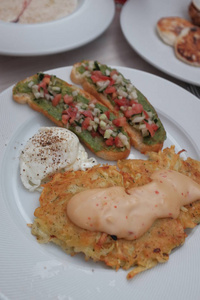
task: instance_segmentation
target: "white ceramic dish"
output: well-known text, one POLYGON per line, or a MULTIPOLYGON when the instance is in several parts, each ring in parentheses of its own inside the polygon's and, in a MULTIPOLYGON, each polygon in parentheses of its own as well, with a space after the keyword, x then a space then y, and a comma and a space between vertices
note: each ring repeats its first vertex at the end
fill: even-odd
POLYGON ((191 0, 175 0, 177 1, 170 0, 166 1, 152 0, 145 1, 129 0, 123 7, 120 18, 121 28, 126 39, 130 45, 141 57, 154 66, 167 74, 191 84, 200 85, 200 68, 191 66, 179 60, 175 56, 173 47, 166 44, 159 38, 156 29, 156 23, 161 17, 178 16, 190 20, 188 12, 188 7, 191 0))
POLYGON ((27 24, 9 23, 0 21, 0 34, 1 38, 0 47, 0 54, 22 56, 33 56, 57 53, 73 49, 81 46, 95 39, 105 31, 111 23, 113 19, 115 11, 115 5, 113 0, 78 0, 78 7, 73 13, 63 18, 50 22, 34 24, 27 24))
MULTIPOLYGON (((85 262, 82 255, 71 257, 52 244, 40 245, 32 235, 27 224, 32 223, 34 210, 39 204, 39 192, 30 193, 23 188, 19 176, 19 154, 25 143, 41 126, 54 125, 43 116, 32 110, 26 105, 20 105, 12 100, 12 87, 0 94, 1 109, 0 114, 1 133, 0 144, 0 249, 0 299, 84 299, 165 299, 199 299, 200 289, 199 285, 200 267, 199 249, 200 245, 200 235, 199 228, 194 229, 189 235, 184 245, 172 253, 168 262, 138 275, 131 282, 126 279, 127 272, 122 270, 116 272, 100 263, 85 262)), ((158 111, 160 117, 167 131, 167 139, 164 144, 164 148, 174 144, 177 150, 188 149, 182 154, 185 158, 189 156, 200 160, 199 151, 200 147, 199 130, 200 123, 199 119, 200 101, 187 91, 163 79, 147 73, 131 69, 119 67, 118 69, 138 87, 148 98, 158 111)), ((70 83, 69 75, 72 67, 66 67, 49 71, 49 73, 54 74, 70 83)), ((130 158, 140 158, 140 154, 132 148, 130 158)))

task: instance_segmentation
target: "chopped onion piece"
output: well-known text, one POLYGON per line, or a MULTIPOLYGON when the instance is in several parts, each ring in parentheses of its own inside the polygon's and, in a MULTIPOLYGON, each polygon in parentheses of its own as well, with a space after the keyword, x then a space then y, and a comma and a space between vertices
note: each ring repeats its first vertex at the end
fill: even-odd
POLYGON ((95 107, 94 110, 94 115, 97 116, 100 114, 100 110, 99 109, 95 107))
POLYGON ((98 124, 99 124, 100 120, 99 122, 99 118, 95 117, 94 120, 95 123, 98 124))
POLYGON ((87 106, 89 106, 89 108, 94 109, 95 108, 95 104, 93 103, 91 103, 87 106))
POLYGON ((129 145, 129 144, 127 136, 120 132, 118 135, 118 136, 125 147, 126 146, 128 149, 129 145))
POLYGON ((72 94, 73 98, 74 97, 78 95, 78 92, 77 91, 73 91, 72 94))
POLYGON ((131 121, 134 123, 138 123, 142 122, 145 118, 145 116, 143 115, 141 116, 137 116, 137 115, 133 117, 132 116, 131 121))
POLYGON ((81 133, 82 132, 82 128, 79 126, 77 126, 76 125, 75 130, 77 133, 81 133))
POLYGON ((91 72, 92 71, 94 67, 94 61, 89 61, 88 68, 91 72))
POLYGON ((106 128, 106 123, 102 120, 101 119, 100 124, 101 129, 105 130, 106 128))
POLYGON ((119 89, 117 91, 119 95, 126 98, 128 96, 127 92, 123 91, 125 90, 119 89))
POLYGON ((60 92, 61 88, 59 87, 54 86, 53 85, 52 90, 56 92, 60 92))
POLYGON ((28 84, 28 87, 31 88, 34 84, 33 80, 32 82, 31 80, 28 84))
POLYGON ((112 77, 113 80, 116 81, 118 77, 117 73, 116 75, 115 73, 112 77))
POLYGON ((109 139, 111 135, 113 132, 114 131, 110 129, 106 129, 105 133, 104 134, 104 138, 109 139))
POLYGON ((147 129, 143 129, 141 130, 142 134, 143 137, 148 136, 149 136, 149 133, 147 129))
POLYGON ((128 95, 132 98, 130 99, 137 99, 137 94, 136 90, 134 90, 128 95))

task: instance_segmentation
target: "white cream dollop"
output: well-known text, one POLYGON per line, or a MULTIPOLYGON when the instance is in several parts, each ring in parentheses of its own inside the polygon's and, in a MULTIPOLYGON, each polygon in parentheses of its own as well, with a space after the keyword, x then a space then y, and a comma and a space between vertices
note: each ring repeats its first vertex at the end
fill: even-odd
POLYGON ((88 155, 84 148, 80 143, 76 135, 70 131, 64 128, 54 127, 42 127, 27 143, 20 156, 20 175, 23 185, 30 191, 41 190, 40 186, 42 181, 50 175, 62 171, 75 170, 84 170, 93 166, 98 162, 93 158, 88 158, 88 155))

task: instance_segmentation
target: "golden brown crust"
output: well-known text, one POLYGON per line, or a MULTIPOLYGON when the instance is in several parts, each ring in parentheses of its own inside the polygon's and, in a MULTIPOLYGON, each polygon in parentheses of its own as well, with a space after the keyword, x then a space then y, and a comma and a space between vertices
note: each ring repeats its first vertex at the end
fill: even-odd
POLYGON ((188 9, 189 14, 191 18, 193 24, 195 25, 200 26, 200 12, 195 6, 195 5, 191 2, 188 9))
MULTIPOLYGON (((106 151, 102 151, 96 152, 96 155, 101 158, 105 160, 114 161, 116 161, 120 159, 127 158, 130 153, 130 149, 125 148, 127 149, 126 150, 122 152, 106 151)), ((88 145, 87 147, 92 151, 88 145)))
POLYGON ((112 186, 123 186, 127 189, 147 184, 151 181, 150 176, 154 171, 165 168, 177 171, 191 178, 200 184, 200 162, 188 158, 185 162, 181 159, 180 155, 175 153, 174 147, 164 149, 161 153, 150 153, 150 160, 123 160, 118 163, 119 172, 115 166, 96 166, 86 172, 82 171, 64 173, 55 175, 52 181, 45 185, 40 198, 40 206, 35 211, 35 219, 32 228, 32 232, 37 238, 38 242, 43 243, 53 242, 59 245, 66 252, 73 255, 79 252, 83 252, 87 259, 91 258, 95 261, 102 261, 107 265, 117 270, 121 267, 126 270, 135 267, 132 271, 129 272, 127 278, 130 279, 140 272, 152 268, 157 264, 167 262, 172 249, 184 243, 186 236, 183 228, 194 228, 200 221, 200 201, 193 202, 192 205, 187 206, 185 211, 181 211, 178 219, 165 218, 157 220, 145 234, 136 240, 130 241, 123 239, 114 239, 106 233, 96 232, 85 230, 73 224, 69 219, 66 212, 67 203, 73 195, 87 189, 100 188, 104 188, 112 186))
MULTIPOLYGON (((120 116, 120 113, 107 99, 102 93, 98 93, 94 87, 82 77, 81 76, 77 71, 76 73, 76 68, 80 66, 82 64, 80 63, 75 63, 73 67, 71 73, 71 79, 74 83, 82 85, 83 89, 92 95, 111 110, 116 116, 120 116)), ((127 132, 129 136, 131 141, 131 145, 139 151, 144 154, 148 152, 153 151, 157 152, 161 150, 163 146, 163 143, 159 143, 152 145, 148 145, 143 143, 143 138, 140 132, 135 129, 132 127, 127 123, 124 127, 125 131, 127 132)), ((145 100, 149 103, 147 99, 145 100)))
POLYGON ((187 27, 191 27, 194 25, 188 21, 182 18, 178 17, 164 17, 160 19, 159 20, 156 25, 157 31, 162 40, 167 44, 173 46, 176 40, 176 39, 183 29, 187 27))
MULTIPOLYGON (((36 102, 32 101, 31 95, 25 94, 26 93, 21 93, 17 94, 13 93, 13 98, 17 103, 22 104, 27 104, 34 110, 42 114, 49 119, 58 126, 61 127, 65 127, 65 125, 60 121, 56 119, 45 110, 40 107, 36 102)), ((107 149, 96 152, 94 150, 91 146, 91 145, 84 141, 84 143, 88 149, 98 156, 99 157, 106 160, 113 161, 114 161, 128 157, 130 153, 130 147, 125 149, 124 151, 117 151, 107 150, 107 149)), ((97 99, 92 95, 86 91, 83 90, 76 87, 78 92, 89 100, 92 101, 96 101, 97 103, 97 99)), ((31 81, 34 76, 37 76, 35 75, 19 82, 20 84, 25 82, 27 81, 31 81)), ((65 82, 66 86, 72 86, 72 85, 65 82)))
MULTIPOLYGON (((80 76, 77 75, 76 72, 75 68, 72 68, 70 75, 70 79, 73 80, 71 81, 77 84, 82 85, 83 81, 84 83, 84 78, 80 76)), ((76 66, 80 65, 79 63, 74 65, 76 65, 76 66)))
POLYGON ((181 33, 176 40, 174 47, 176 56, 181 60, 184 62, 193 66, 199 67, 200 65, 200 28, 196 27, 192 27, 190 28, 185 28, 181 33))

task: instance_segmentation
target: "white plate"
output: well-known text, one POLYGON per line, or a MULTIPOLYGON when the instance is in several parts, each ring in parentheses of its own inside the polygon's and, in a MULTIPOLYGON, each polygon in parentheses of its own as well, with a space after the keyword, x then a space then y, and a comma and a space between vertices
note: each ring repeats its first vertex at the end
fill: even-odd
POLYGON ((61 19, 50 22, 34 24, 29 24, 7 23, 0 20, 0 35, 1 39, 0 46, 0 54, 23 56, 29 55, 33 56, 38 55, 52 54, 69 50, 79 47, 95 39, 107 29, 113 19, 115 11, 115 5, 113 0, 78 0, 78 7, 73 13, 61 19))
MULTIPOLYGON (((127 272, 123 270, 115 271, 100 263, 85 262, 82 254, 72 258, 54 245, 50 244, 42 245, 37 243, 35 237, 31 235, 30 229, 26 224, 33 222, 34 209, 39 205, 39 192, 30 193, 23 188, 19 178, 19 154, 25 143, 40 127, 53 124, 42 116, 25 105, 20 105, 12 100, 12 87, 0 94, 1 107, 0 114, 1 133, 0 144, 1 163, 0 168, 0 276, 0 293, 2 293, 2 299, 90 299, 167 299, 199 299, 200 289, 199 283, 200 271, 200 259, 199 255, 200 239, 200 233, 199 228, 194 229, 189 235, 184 245, 172 253, 168 262, 138 275, 132 280, 128 282, 126 278, 127 272)), ((183 157, 191 156, 196 159, 200 159, 199 151, 200 147, 199 130, 200 123, 199 119, 200 101, 187 91, 163 79, 147 73, 126 68, 117 68, 138 87, 148 98, 158 111, 160 117, 167 131, 167 138, 164 147, 174 144, 177 150, 188 149, 183 153, 183 157)), ((70 67, 53 70, 49 72, 69 82, 70 67)), ((136 150, 132 149, 130 157, 141 157, 136 150)))
POLYGON ((178 16, 190 20, 188 13, 188 7, 191 0, 167 0, 169 1, 151 0, 145 1, 129 0, 123 7, 120 18, 121 27, 124 35, 131 47, 144 59, 155 67, 168 74, 176 78, 192 84, 200 85, 200 68, 191 66, 183 62, 176 58, 173 47, 166 44, 158 37, 156 30, 156 23, 161 17, 178 16))

